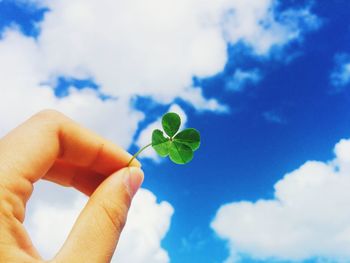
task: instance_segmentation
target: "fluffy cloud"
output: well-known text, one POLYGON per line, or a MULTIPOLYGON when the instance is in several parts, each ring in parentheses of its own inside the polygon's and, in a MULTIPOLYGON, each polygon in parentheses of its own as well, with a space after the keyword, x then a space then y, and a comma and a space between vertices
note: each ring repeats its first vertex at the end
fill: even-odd
MULTIPOLYGON (((170 220, 174 211, 172 207, 169 203, 165 202, 158 203, 155 196, 147 190, 141 189, 135 197, 129 213, 128 220, 118 246, 117 250, 112 262, 119 262, 142 263, 146 262, 159 263, 166 263, 170 261, 167 253, 161 246, 161 242, 168 230, 170 225, 170 220)), ((34 243, 45 258, 52 258, 62 245, 82 208, 86 204, 86 199, 79 195, 74 200, 70 207, 41 200, 35 203, 30 215, 29 220, 26 224, 28 228, 34 243)))
POLYGON ((44 108, 54 108, 63 112, 69 116, 117 143, 124 147, 128 147, 137 128, 138 124, 143 118, 143 114, 135 111, 130 107, 128 98, 123 97, 116 99, 101 100, 96 91, 89 89, 78 90, 73 87, 70 90, 70 96, 63 98, 57 98, 54 94, 53 89, 43 83, 45 76, 43 66, 38 58, 39 49, 34 40, 26 37, 15 31, 10 31, 4 34, 4 38, 0 43, 0 85, 1 89, 0 104, 0 135, 4 135, 9 130, 17 125, 26 118, 38 111, 44 108))
POLYGON ((43 257, 50 260, 59 250, 63 244, 80 212, 83 208, 87 200, 81 196, 73 195, 73 200, 69 206, 64 206, 56 203, 48 202, 41 200, 37 200, 27 216, 28 220, 25 224, 34 244, 38 249, 43 257))
POLYGON ((241 91, 248 85, 256 84, 260 81, 262 77, 260 71, 256 69, 252 70, 246 71, 239 69, 237 69, 231 78, 228 79, 226 85, 227 89, 233 91, 241 91))
POLYGON ((350 258, 349 248, 350 244, 350 213, 349 209, 350 203, 350 140, 341 140, 335 147, 335 159, 329 162, 309 161, 294 171, 288 174, 275 184, 274 200, 260 200, 256 202, 248 202, 244 201, 223 205, 219 210, 211 226, 220 237, 229 241, 231 256, 226 262, 236 262, 237 255, 244 254, 259 259, 302 260, 317 257, 340 262, 349 262, 350 258))
POLYGON ((313 30, 319 27, 321 23, 319 19, 309 11, 309 7, 298 9, 289 9, 279 13, 275 11, 278 6, 278 1, 264 0, 260 1, 248 0, 238 0, 234 1, 228 0, 222 0, 221 2, 225 2, 223 13, 225 13, 224 22, 223 26, 225 34, 230 43, 234 43, 241 41, 250 46, 255 54, 262 55, 267 55, 272 48, 279 48, 291 41, 300 39, 305 31, 313 30))
POLYGON ((338 54, 335 58, 336 65, 332 73, 331 74, 330 79, 333 86, 337 88, 342 88, 350 83, 350 55, 348 54, 338 54))
MULTIPOLYGON (((15 48, 8 55, 26 53, 23 66, 29 63, 36 63, 35 67, 26 71, 33 71, 32 78, 34 86, 26 85, 26 87, 35 87, 44 82, 52 81, 60 75, 79 78, 93 78, 100 86, 103 92, 117 97, 137 95, 149 95, 161 102, 170 102, 177 97, 182 97, 199 108, 222 110, 216 100, 206 101, 199 89, 191 90, 192 76, 208 77, 221 71, 227 60, 226 47, 243 41, 255 54, 267 55, 272 48, 282 46, 301 37, 304 32, 317 26, 318 20, 307 8, 298 10, 290 9, 280 13, 276 12, 277 6, 275 1, 268 0, 260 1, 241 1, 223 0, 206 2, 195 0, 164 1, 154 0, 145 2, 134 0, 126 2, 114 1, 79 0, 74 2, 67 0, 41 1, 32 1, 50 9, 38 26, 42 30, 36 41, 28 39, 17 39, 15 48), (27 42, 32 42, 30 49, 27 42)), ((8 66, 15 65, 8 59, 4 59, 3 63, 8 66)))
POLYGON ((184 90, 181 94, 181 98, 194 107, 197 111, 202 112, 207 111, 211 111, 219 113, 229 113, 230 110, 228 105, 224 105, 220 103, 215 99, 214 98, 206 99, 204 97, 201 88, 197 87, 198 88, 188 88, 184 90))
POLYGON ((153 95, 158 101, 169 102, 191 86, 193 76, 206 77, 216 74, 222 70, 227 60, 226 48, 228 43, 233 44, 243 42, 250 47, 255 54, 267 55, 272 48, 284 45, 301 37, 303 32, 317 26, 318 20, 307 8, 300 10, 289 9, 280 14, 275 11, 277 7, 275 1, 267 0, 262 1, 246 0, 235 1, 229 0, 222 0, 205 2, 197 0, 162 1, 158 0, 144 1, 134 0, 126 2, 114 1, 79 0, 73 2, 68 0, 60 1, 44 1, 52 11, 47 14, 45 20, 41 25, 42 32, 39 41, 43 58, 51 75, 93 76, 105 92, 116 96, 134 94, 153 95))
POLYGON ((146 190, 141 190, 135 198, 129 215, 127 224, 123 233, 116 253, 112 262, 119 263, 119 262, 142 263, 152 262, 153 263, 166 263, 170 262, 169 256, 165 250, 161 248, 161 242, 170 227, 170 220, 174 210, 170 204, 166 202, 157 203, 156 198, 152 193, 146 190), (133 254, 129 252, 133 250, 133 254))
POLYGON ((131 143, 130 135, 134 133, 142 116, 129 107, 129 98, 135 95, 150 96, 160 103, 170 103, 177 98, 182 98, 199 110, 207 110, 226 113, 229 109, 213 98, 209 99, 204 98, 201 88, 192 87, 192 76, 209 77, 221 71, 228 60, 226 49, 228 44, 244 43, 251 48, 252 52, 259 55, 268 55, 271 49, 282 46, 301 37, 308 30, 315 28, 318 22, 317 18, 308 9, 289 9, 278 13, 276 2, 271 0, 258 1, 250 0, 239 1, 223 0, 205 2, 197 0, 162 1, 158 0, 144 1, 134 0, 125 2, 105 0, 79 0, 75 1, 63 0, 36 0, 26 2, 50 9, 38 25, 40 33, 35 40, 20 33, 14 28, 9 28, 0 42, 0 86, 2 90, 0 105, 6 110, 1 112, 11 112, 16 116, 9 118, 1 115, 1 135, 29 115, 44 107, 56 108, 67 113, 78 120, 125 146, 131 143), (82 79, 87 78, 93 79, 99 86, 101 91, 119 99, 105 101, 99 100, 93 92, 88 93, 75 90, 72 98, 57 99, 52 92, 52 86, 57 78, 63 76, 82 79), (111 126, 107 119, 112 118, 128 127, 111 126), (97 123, 90 115, 100 117, 97 123), (126 130, 125 135, 120 135, 121 130, 126 130), (91 105, 87 111, 88 101, 91 105))

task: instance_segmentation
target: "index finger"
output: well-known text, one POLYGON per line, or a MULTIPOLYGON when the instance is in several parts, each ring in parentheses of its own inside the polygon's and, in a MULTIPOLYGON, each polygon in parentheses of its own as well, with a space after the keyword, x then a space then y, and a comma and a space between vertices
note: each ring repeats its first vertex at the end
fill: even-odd
MULTIPOLYGON (((33 183, 43 177, 46 173, 58 159, 77 166, 87 168, 102 174, 108 175, 126 166, 132 156, 121 148, 90 131, 80 126, 76 123, 62 114, 52 110, 46 110, 37 114, 3 138, 0 142, 0 174, 5 183, 11 183, 15 179, 23 178, 33 183)), ((132 165, 139 166, 137 161, 132 165)))

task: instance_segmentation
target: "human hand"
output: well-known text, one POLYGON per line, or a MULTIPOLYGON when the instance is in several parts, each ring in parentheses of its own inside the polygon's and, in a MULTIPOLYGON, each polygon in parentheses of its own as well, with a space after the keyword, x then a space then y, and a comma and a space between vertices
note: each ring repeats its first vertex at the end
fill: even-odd
POLYGON ((64 262, 104 263, 110 261, 113 254, 121 232, 126 221, 127 213, 133 196, 143 181, 143 173, 140 169, 137 161, 132 162, 131 167, 126 166, 131 157, 128 153, 106 140, 83 128, 63 115, 55 111, 47 110, 37 114, 0 140, 0 262, 23 263, 44 262, 33 245, 23 225, 26 204, 32 193, 34 183, 41 179, 48 180, 64 186, 73 187, 89 196, 89 201, 79 216, 69 236, 61 249, 51 262, 59 263, 64 262))

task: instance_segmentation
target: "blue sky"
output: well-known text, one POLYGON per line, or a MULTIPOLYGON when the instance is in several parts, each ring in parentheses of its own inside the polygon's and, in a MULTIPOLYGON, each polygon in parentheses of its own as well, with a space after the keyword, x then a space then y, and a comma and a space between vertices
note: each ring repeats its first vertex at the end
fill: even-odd
MULTIPOLYGON (((229 257, 231 246, 210 227, 219 208, 225 204, 243 201, 254 202, 263 199, 274 199, 274 186, 284 175, 293 171, 310 159, 325 162, 334 158, 333 148, 340 139, 349 138, 350 124, 350 81, 337 85, 332 82, 332 74, 343 70, 343 64, 350 63, 346 56, 350 53, 350 2, 345 0, 317 1, 295 1, 289 0, 276 7, 276 14, 290 8, 310 7, 311 12, 319 19, 318 26, 306 30, 307 26, 301 22, 297 24, 300 30, 305 32, 295 40, 274 48, 264 55, 255 54, 245 41, 227 45, 228 59, 223 70, 217 72, 213 75, 204 77, 193 75, 193 86, 201 86, 205 99, 213 98, 229 108, 229 112, 211 112, 199 110, 180 98, 174 100, 185 112, 188 119, 187 126, 196 128, 201 131, 202 143, 200 150, 196 152, 194 160, 187 166, 177 166, 168 161, 158 163, 146 158, 142 160, 146 176, 143 187, 153 192, 159 200, 169 202, 175 210, 168 233, 161 243, 173 263, 201 262, 215 263, 223 262, 229 257), (234 78, 240 72, 255 72, 258 77, 251 79, 251 75, 240 81, 234 78), (235 86, 230 88, 230 80, 235 86)), ((29 6, 6 0, 0 2, 0 30, 4 31, 10 25, 18 26, 24 35, 30 38, 37 38, 40 34, 40 23, 44 18, 44 13, 49 11, 44 7, 29 6)), ((47 80, 55 91, 56 96, 62 98, 70 95, 70 85, 79 90, 84 89, 98 90, 99 98, 119 97, 100 89, 99 81, 91 78, 61 75, 57 81, 47 80)), ((159 103, 151 96, 135 93, 132 97, 132 104, 134 108, 146 114, 146 118, 140 122, 133 138, 136 139, 143 129, 156 120, 168 107, 168 103, 159 103)), ((248 246, 244 250, 234 238, 238 245, 232 245, 233 249, 241 257, 240 262, 288 262, 294 258, 278 256, 272 252, 263 257, 248 246)), ((326 256, 313 252, 301 258, 303 262, 320 262, 313 258, 326 256)), ((134 144, 128 144, 129 150, 134 153, 138 147, 134 144)), ((337 262, 337 254, 325 258, 337 262)))

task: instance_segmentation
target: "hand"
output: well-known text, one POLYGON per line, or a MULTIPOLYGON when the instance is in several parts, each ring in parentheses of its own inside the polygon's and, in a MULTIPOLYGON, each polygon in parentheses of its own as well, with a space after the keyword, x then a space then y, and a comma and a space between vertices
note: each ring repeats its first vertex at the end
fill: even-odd
POLYGON ((51 262, 68 262, 101 263, 110 262, 121 232, 125 223, 129 206, 132 198, 143 181, 143 173, 138 162, 134 161, 129 168, 125 168, 131 157, 128 153, 108 141, 81 127, 63 115, 55 111, 47 110, 39 113, 14 130, 0 141, 0 262, 23 263, 30 262, 44 262, 33 245, 23 225, 26 203, 30 197, 33 190, 33 184, 40 179, 49 180, 63 186, 71 186, 91 197, 78 218, 68 238, 62 248, 51 262))

